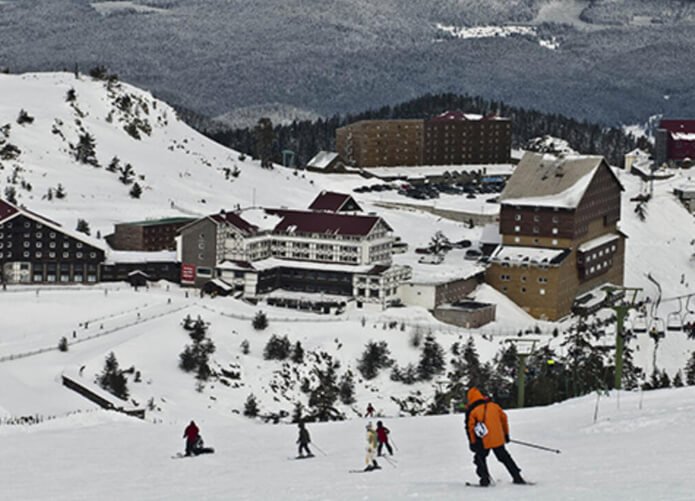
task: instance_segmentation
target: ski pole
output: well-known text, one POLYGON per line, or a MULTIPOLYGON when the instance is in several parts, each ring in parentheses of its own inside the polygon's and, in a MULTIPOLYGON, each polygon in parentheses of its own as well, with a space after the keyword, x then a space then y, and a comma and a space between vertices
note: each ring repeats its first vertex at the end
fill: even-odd
POLYGON ((512 439, 509 441, 512 443, 538 449, 556 453, 556 454, 560 454, 562 452, 558 449, 555 449, 539 445, 521 441, 512 439))
POLYGON ((386 462, 392 466, 392 467, 397 468, 397 467, 394 461, 389 458, 385 456, 381 456, 386 462))
POLYGON ((396 451, 399 451, 399 449, 392 438, 390 436, 389 439, 392 446, 394 447, 396 451))
POLYGON ((315 442, 311 442, 312 446, 315 448, 325 456, 327 456, 327 455, 315 442))

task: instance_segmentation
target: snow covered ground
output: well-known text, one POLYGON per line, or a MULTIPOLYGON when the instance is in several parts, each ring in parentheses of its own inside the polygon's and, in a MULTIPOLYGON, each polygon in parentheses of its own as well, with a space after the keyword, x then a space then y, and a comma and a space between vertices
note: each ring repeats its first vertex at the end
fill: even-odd
POLYGON ((691 501, 694 490, 695 436, 691 431, 691 417, 695 410, 695 388, 620 394, 619 408, 616 396, 600 398, 597 423, 592 422, 597 398, 592 395, 551 406, 509 411, 512 438, 561 449, 560 455, 511 444, 508 448, 528 479, 538 482, 535 486, 513 486, 504 468, 491 457, 488 462, 497 485, 487 490, 466 487, 464 482, 476 480, 461 422, 462 415, 393 419, 383 418, 396 446, 396 468, 381 460, 382 469, 372 473, 352 474, 348 470, 364 468, 365 419, 308 426, 313 442, 325 453, 308 460, 294 462, 296 429, 293 425, 263 425, 238 416, 217 416, 201 410, 183 418, 154 424, 103 411, 83 413, 33 426, 0 426, 0 475, 5 499, 87 500, 158 499, 318 500, 465 499, 524 500, 640 500, 691 501), (216 454, 193 458, 169 459, 175 452, 184 450, 181 434, 190 417, 196 419, 207 444, 216 447, 216 454))

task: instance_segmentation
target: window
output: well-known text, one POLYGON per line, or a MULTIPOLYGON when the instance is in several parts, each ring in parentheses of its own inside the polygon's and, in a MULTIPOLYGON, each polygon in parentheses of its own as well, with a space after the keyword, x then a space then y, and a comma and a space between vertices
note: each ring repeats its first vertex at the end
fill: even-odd
POLYGON ((539 294, 541 295, 545 295, 545 289, 541 288, 540 290, 539 288, 539 294))
POLYGON ((538 234, 539 232, 539 228, 538 226, 534 226, 533 228, 533 232, 534 234, 538 234))
POLYGON ((521 237, 514 237, 514 241, 515 243, 519 243, 521 239, 519 238, 521 237))
POLYGON ((523 283, 527 281, 527 277, 524 275, 523 275, 520 277, 520 281, 523 283))
POLYGON ((540 216, 536 215, 533 216, 533 221, 536 222, 540 222, 540 216))
POLYGON ((553 239, 552 241, 552 245, 555 246, 559 245, 558 244, 558 240, 557 239, 553 239))
POLYGON ((538 283, 544 284, 549 282, 548 281, 547 277, 538 277, 538 283))
POLYGON ((514 218, 516 222, 517 221, 520 221, 522 217, 521 214, 516 214, 514 218))
POLYGON ((197 274, 200 276, 209 277, 207 276, 212 276, 212 271, 210 268, 204 267, 198 267, 197 270, 197 274))
POLYGON ((558 233, 558 229, 556 228, 552 228, 552 233, 553 235, 557 235, 558 233))
POLYGON ((527 289, 525 287, 521 287, 520 290, 521 293, 526 293, 527 289))
POLYGON ((552 222, 554 223, 558 223, 559 221, 559 217, 557 216, 553 216, 552 218, 552 222))
POLYGON ((515 226, 514 229, 515 232, 520 232, 520 226, 515 226))

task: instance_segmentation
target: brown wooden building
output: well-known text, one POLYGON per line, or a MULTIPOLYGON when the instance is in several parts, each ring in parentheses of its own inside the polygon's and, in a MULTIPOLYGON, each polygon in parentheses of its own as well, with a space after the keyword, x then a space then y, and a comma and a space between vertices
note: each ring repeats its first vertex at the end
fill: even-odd
POLYGON ((365 120, 353 123, 336 130, 336 145, 338 153, 348 166, 364 167, 383 166, 409 166, 422 165, 423 141, 423 120, 413 119, 405 120, 365 120))
POLYGON ((446 112, 428 120, 411 119, 407 120, 364 120, 336 129, 336 147, 338 153, 347 166, 362 167, 391 166, 444 165, 508 163, 511 158, 511 120, 491 115, 485 116, 455 112, 446 112))
POLYGON ((606 283, 623 285, 625 242, 625 236, 619 231, 621 186, 610 167, 601 156, 580 156, 561 158, 546 155, 527 153, 522 159, 501 195, 500 232, 502 236, 502 243, 491 256, 490 265, 486 273, 486 281, 506 295, 536 318, 555 320, 569 314, 575 297, 606 283))
POLYGON ((114 233, 105 238, 112 248, 116 250, 150 251, 171 250, 176 250, 175 238, 179 229, 185 225, 195 220, 194 218, 180 217, 173 217, 161 219, 132 222, 116 224, 114 233))
POLYGON ((485 116, 469 114, 458 112, 446 112, 424 122, 424 142, 423 165, 487 164, 496 163, 509 163, 511 158, 511 120, 494 116, 485 116))

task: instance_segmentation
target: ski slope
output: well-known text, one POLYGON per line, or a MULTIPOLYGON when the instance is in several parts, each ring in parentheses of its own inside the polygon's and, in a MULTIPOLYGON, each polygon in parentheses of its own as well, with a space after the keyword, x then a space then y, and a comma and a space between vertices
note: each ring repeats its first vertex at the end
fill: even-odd
POLYGON ((391 419, 383 418, 396 446, 396 468, 381 460, 382 469, 371 473, 348 473, 364 467, 365 418, 336 423, 307 425, 314 443, 324 452, 309 460, 293 461, 297 428, 292 425, 263 425, 241 417, 221 417, 202 410, 186 419, 154 424, 103 411, 79 414, 34 426, 0 426, 0 476, 3 480, 3 499, 69 500, 178 499, 293 500, 491 499, 500 500, 646 500, 689 501, 695 491, 694 460, 695 435, 691 431, 691 417, 695 409, 695 388, 621 394, 619 406, 615 395, 600 398, 597 423, 592 422, 597 398, 592 395, 551 406, 509 412, 512 438, 543 444, 563 451, 558 455, 512 444, 508 448, 527 479, 538 482, 533 486, 513 486, 504 468, 491 457, 488 464, 497 485, 488 489, 468 488, 464 482, 476 480, 461 422, 463 415, 391 419), (183 450, 182 431, 190 418, 195 418, 208 445, 216 447, 216 454, 193 458, 171 459, 172 454, 183 450))

